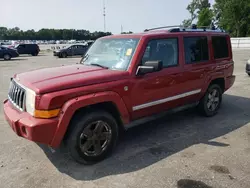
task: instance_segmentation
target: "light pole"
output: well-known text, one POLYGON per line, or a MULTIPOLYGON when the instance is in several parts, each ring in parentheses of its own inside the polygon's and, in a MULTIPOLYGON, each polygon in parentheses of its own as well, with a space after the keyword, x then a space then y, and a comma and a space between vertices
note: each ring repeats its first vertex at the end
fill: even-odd
POLYGON ((105 0, 103 0, 103 10, 104 24, 104 32, 106 32, 106 13, 105 0))

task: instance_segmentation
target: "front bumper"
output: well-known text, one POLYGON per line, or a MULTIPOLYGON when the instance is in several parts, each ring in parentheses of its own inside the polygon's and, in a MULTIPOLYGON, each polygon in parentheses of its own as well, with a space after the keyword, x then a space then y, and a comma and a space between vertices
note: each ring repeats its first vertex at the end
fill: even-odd
POLYGON ((54 51, 53 54, 55 56, 59 56, 60 52, 58 52, 54 51))
POLYGON ((26 112, 19 112, 19 111, 15 109, 9 100, 5 100, 3 106, 5 118, 15 133, 19 136, 27 139, 32 141, 48 145, 50 145, 54 136, 58 124, 58 120, 57 118, 49 119, 40 119, 32 117, 31 115, 26 112))
POLYGON ((12 54, 11 52, 11 57, 16 58, 14 57, 19 57, 19 53, 15 52, 13 52, 12 54))

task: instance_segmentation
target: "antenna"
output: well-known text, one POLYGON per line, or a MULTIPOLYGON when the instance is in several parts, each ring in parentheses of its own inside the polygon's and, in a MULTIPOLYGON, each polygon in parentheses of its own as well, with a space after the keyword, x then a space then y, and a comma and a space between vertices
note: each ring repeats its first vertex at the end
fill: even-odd
POLYGON ((123 26, 121 24, 121 33, 123 33, 123 26))
POLYGON ((106 32, 106 13, 105 0, 103 0, 103 10, 104 24, 104 32, 106 32))

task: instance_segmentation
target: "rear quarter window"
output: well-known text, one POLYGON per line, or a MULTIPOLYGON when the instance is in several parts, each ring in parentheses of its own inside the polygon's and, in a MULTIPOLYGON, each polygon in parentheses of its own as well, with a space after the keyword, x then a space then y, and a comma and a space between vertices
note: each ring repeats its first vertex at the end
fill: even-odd
POLYGON ((226 36, 212 36, 212 42, 214 54, 214 58, 217 59, 230 57, 229 56, 228 41, 226 36))

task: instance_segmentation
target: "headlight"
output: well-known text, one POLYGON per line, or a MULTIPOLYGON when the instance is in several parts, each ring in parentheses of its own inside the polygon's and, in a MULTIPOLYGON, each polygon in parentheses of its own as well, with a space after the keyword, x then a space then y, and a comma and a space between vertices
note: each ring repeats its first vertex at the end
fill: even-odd
POLYGON ((27 88, 26 89, 26 102, 25 100, 26 104, 26 111, 33 116, 34 116, 35 110, 35 100, 36 96, 35 92, 27 88))
POLYGON ((36 110, 35 108, 36 96, 35 92, 27 88, 26 89, 26 111, 34 117, 39 118, 51 118, 55 117, 59 115, 60 109, 46 110, 36 110))

